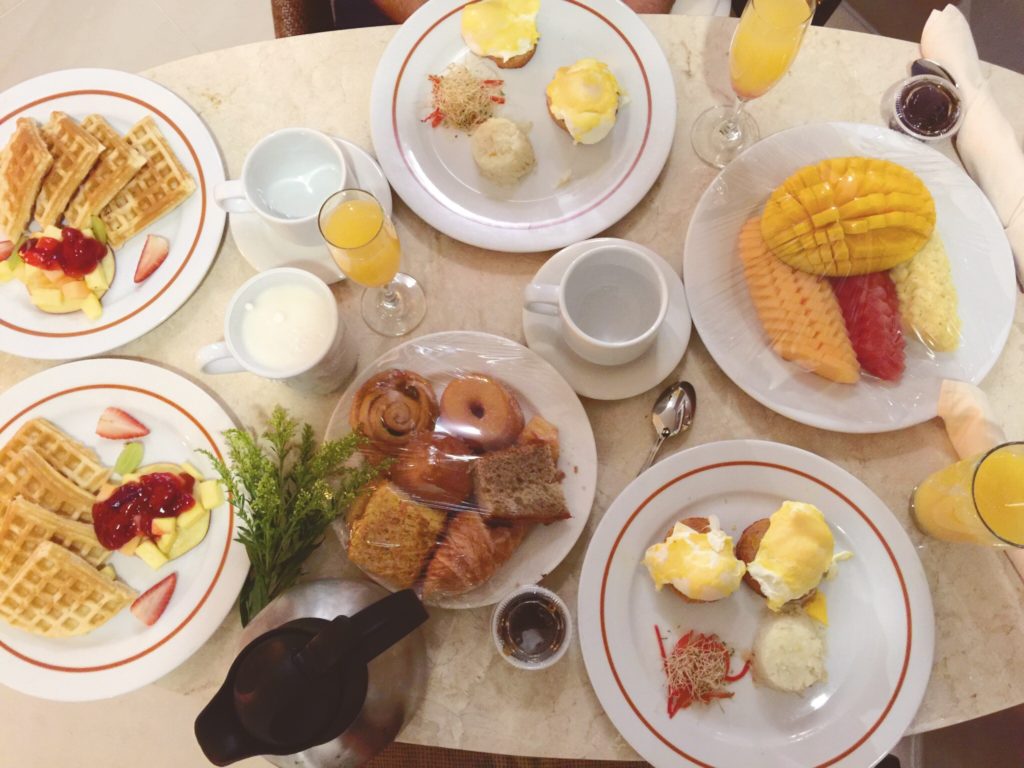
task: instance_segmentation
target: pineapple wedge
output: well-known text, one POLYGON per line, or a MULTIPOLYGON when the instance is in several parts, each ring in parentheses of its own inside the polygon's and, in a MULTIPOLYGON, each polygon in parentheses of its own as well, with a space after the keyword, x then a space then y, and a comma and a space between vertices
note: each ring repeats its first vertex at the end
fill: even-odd
POLYGON ((792 268, 777 259, 768 249, 762 237, 760 220, 755 218, 748 221, 741 230, 738 248, 750 294, 771 346, 781 357, 825 378, 840 383, 855 383, 859 378, 859 366, 846 331, 839 305, 827 280, 792 268))
POLYGON ((942 240, 936 231, 921 251, 910 260, 893 268, 890 274, 896 286, 903 323, 906 331, 914 334, 926 345, 934 351, 949 352, 958 349, 961 336, 961 320, 958 313, 958 299, 952 276, 950 265, 942 240))
POLYGON ((791 267, 817 275, 842 277, 886 270, 913 257, 933 233, 935 222, 935 206, 930 192, 914 173, 892 162, 869 158, 832 158, 798 170, 774 191, 765 206, 761 227, 764 240, 775 255, 791 267))

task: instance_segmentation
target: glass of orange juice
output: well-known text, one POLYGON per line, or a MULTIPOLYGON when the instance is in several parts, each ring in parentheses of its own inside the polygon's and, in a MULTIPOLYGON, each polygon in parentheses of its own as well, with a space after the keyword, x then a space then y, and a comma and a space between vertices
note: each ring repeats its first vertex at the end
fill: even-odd
POLYGON ((996 447, 978 456, 960 461, 932 474, 915 489, 911 501, 911 509, 918 527, 928 535, 948 541, 973 543, 999 547, 1024 547, 1024 442, 1011 442, 996 447))
POLYGON ((748 0, 732 40, 729 53, 731 84, 736 97, 733 105, 714 107, 699 115, 692 128, 691 141, 697 155, 710 164, 721 168, 759 139, 759 132, 756 122, 744 109, 745 103, 764 94, 776 84, 788 70, 799 49, 805 32, 813 16, 818 0, 748 0))
POLYGON ((376 332, 389 336, 401 336, 415 328, 425 316, 426 302, 422 288, 414 278, 399 271, 401 248, 394 225, 376 198, 368 192, 358 189, 346 189, 333 194, 323 203, 319 215, 320 230, 336 263, 348 278, 365 287, 362 299, 362 312, 365 322, 376 332))

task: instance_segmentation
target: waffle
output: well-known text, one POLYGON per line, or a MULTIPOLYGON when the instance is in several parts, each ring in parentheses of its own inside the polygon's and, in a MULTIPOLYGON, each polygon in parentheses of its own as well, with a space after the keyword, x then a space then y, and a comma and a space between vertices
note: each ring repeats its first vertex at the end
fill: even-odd
POLYGON ((17 240, 26 229, 29 223, 33 206, 44 178, 54 161, 36 122, 30 119, 20 118, 17 122, 17 126, 6 146, 0 152, 0 239, 17 240))
POLYGON ((95 494, 100 490, 110 476, 110 469, 102 465, 94 452, 69 437, 44 419, 32 419, 24 424, 7 444, 0 451, 0 467, 7 467, 14 456, 27 446, 33 447, 53 468, 80 488, 95 494))
POLYGON ((26 446, 11 458, 9 462, 0 468, 0 509, 15 497, 20 496, 51 511, 70 519, 88 523, 92 521, 92 508, 97 499, 94 495, 80 488, 49 465, 43 456, 30 446, 26 446))
POLYGON ((107 228, 109 243, 116 248, 183 202, 195 189, 195 182, 177 158, 151 116, 147 116, 134 125, 126 136, 128 143, 146 157, 147 163, 99 214, 107 228))
POLYGON ((92 525, 67 519, 20 497, 8 503, 0 523, 0 593, 8 588, 17 572, 29 558, 32 552, 41 541, 52 541, 81 557, 93 567, 100 567, 112 554, 101 545, 95 535, 92 525))
POLYGON ((73 197, 64 215, 69 225, 79 229, 89 226, 92 216, 98 214, 146 163, 146 158, 134 149, 109 124, 101 115, 93 114, 83 118, 82 127, 105 147, 97 162, 73 197))
POLYGON ((40 635, 51 637, 68 637, 87 633, 104 624, 134 600, 136 593, 126 585, 106 576, 74 553, 52 542, 44 541, 37 545, 8 588, 0 593, 0 614, 16 627, 40 635))
POLYGON ((43 182, 36 201, 34 218, 42 228, 58 223, 69 200, 86 177, 104 149, 104 145, 64 112, 52 112, 50 119, 42 129, 42 135, 53 158, 53 163, 43 182))

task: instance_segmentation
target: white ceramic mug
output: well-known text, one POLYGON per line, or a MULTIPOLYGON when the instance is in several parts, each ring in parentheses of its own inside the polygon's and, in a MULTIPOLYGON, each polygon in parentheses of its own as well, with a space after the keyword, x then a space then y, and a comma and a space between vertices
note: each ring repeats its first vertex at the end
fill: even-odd
POLYGON ((354 342, 347 333, 332 292, 321 279, 304 270, 284 267, 261 272, 242 285, 233 296, 225 317, 224 340, 203 347, 197 352, 196 361, 202 373, 217 374, 247 371, 303 389, 320 393, 330 392, 341 386, 355 369, 357 352, 354 342))
POLYGON ((246 156, 240 179, 224 181, 215 188, 214 197, 220 207, 232 214, 255 214, 284 238, 297 244, 310 246, 322 243, 317 221, 319 209, 326 198, 346 185, 347 171, 345 157, 337 144, 325 134, 307 128, 288 128, 272 133, 260 140, 246 156))
POLYGON ((622 244, 600 246, 583 254, 571 264, 558 284, 529 284, 524 291, 526 310, 560 317, 562 335, 569 347, 580 356, 596 364, 612 366, 628 362, 640 356, 651 346, 666 315, 668 304, 668 285, 658 265, 646 254, 622 244))

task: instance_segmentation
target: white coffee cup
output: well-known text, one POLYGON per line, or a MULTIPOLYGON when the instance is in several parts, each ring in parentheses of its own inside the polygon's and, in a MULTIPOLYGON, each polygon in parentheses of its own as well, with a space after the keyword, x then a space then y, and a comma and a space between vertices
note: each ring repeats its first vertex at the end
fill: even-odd
POLYGON ((652 345, 665 318, 668 306, 668 286, 660 267, 646 253, 618 244, 595 247, 573 261, 558 284, 529 284, 524 293, 527 311, 560 317, 562 338, 575 353, 596 364, 614 366, 636 359, 652 345))
POLYGON ((195 359, 202 373, 217 374, 247 371, 313 392, 326 393, 339 388, 354 370, 357 358, 356 346, 348 334, 332 292, 321 279, 305 270, 283 267, 260 272, 241 286, 232 297, 225 316, 224 340, 200 348, 195 359))
POLYGON ((285 239, 300 245, 316 245, 322 243, 317 221, 319 209, 326 198, 344 187, 348 175, 345 157, 337 144, 325 134, 307 128, 287 128, 270 134, 259 141, 246 156, 240 179, 222 182, 214 190, 215 200, 222 209, 232 214, 255 214, 285 239))

